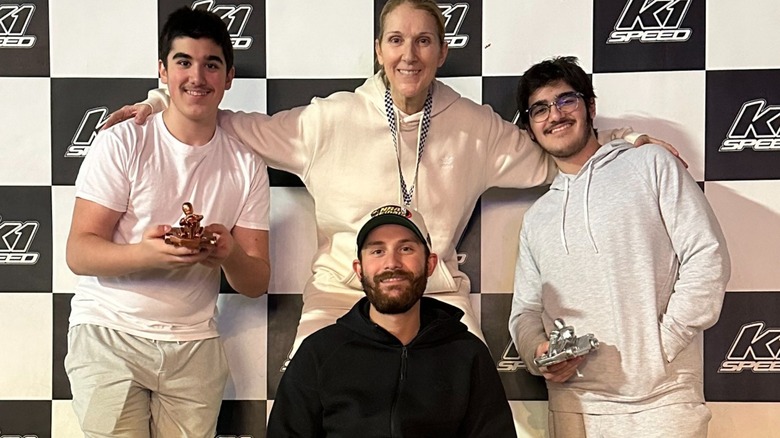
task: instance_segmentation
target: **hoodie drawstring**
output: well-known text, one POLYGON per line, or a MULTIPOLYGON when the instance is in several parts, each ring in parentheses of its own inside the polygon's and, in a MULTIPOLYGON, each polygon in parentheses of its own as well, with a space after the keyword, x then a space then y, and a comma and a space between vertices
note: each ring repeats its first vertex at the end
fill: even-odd
POLYGON ((565 220, 569 194, 569 179, 567 176, 564 181, 564 199, 562 208, 561 227, 561 241, 566 254, 569 254, 565 233, 565 220))
MULTIPOLYGON (((588 238, 596 254, 600 253, 593 236, 589 216, 589 193, 592 179, 593 169, 593 161, 587 163, 585 170, 586 174, 585 185, 583 196, 583 204, 584 224, 588 238)), ((566 256, 569 252, 565 231, 566 221, 566 212, 568 205, 570 190, 570 178, 565 176, 563 192, 564 197, 562 206, 561 227, 560 232, 561 240, 566 256)))
POLYGON ((586 173, 587 171, 585 187, 583 197, 583 207, 586 231, 595 253, 598 254, 599 252, 594 239, 591 228, 589 217, 589 191, 591 183, 593 170, 593 161, 589 161, 586 167, 586 173))
POLYGON ((594 253, 599 254, 599 250, 594 238, 590 222, 589 201, 590 191, 593 177, 596 167, 601 168, 614 160, 625 151, 633 148, 632 145, 621 139, 610 142, 600 147, 598 151, 589 159, 576 175, 571 175, 560 172, 556 177, 551 187, 551 190, 563 190, 563 204, 560 233, 562 242, 566 255, 570 254, 566 238, 565 229, 566 210, 567 210, 572 182, 581 176, 585 177, 585 183, 583 195, 583 215, 585 231, 593 249, 594 253))

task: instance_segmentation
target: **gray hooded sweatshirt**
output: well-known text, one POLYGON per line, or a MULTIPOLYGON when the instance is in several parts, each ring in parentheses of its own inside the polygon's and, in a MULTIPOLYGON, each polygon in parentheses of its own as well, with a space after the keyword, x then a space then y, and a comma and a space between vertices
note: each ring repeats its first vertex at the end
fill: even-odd
POLYGON ((536 347, 547 339, 555 318, 562 318, 580 334, 593 333, 602 345, 579 366, 580 373, 564 383, 547 382, 550 405, 552 411, 604 414, 635 412, 676 403, 703 402, 701 343, 698 335, 717 321, 731 269, 723 233, 701 189, 676 158, 659 146, 651 145, 635 148, 621 139, 603 145, 576 175, 558 174, 549 191, 529 209, 523 220, 509 329, 521 357, 532 373, 541 374, 533 364, 536 347))

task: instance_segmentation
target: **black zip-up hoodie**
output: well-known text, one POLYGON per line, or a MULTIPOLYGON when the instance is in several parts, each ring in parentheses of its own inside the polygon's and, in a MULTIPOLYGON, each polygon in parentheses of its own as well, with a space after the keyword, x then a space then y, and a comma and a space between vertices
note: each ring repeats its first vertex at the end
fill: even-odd
POLYGON ((304 341, 286 370, 278 388, 268 426, 267 437, 366 437, 485 437, 496 438, 516 436, 511 411, 488 348, 460 322, 463 311, 436 299, 423 297, 421 301, 421 327, 417 336, 406 346, 388 332, 370 320, 368 299, 363 298, 343 317, 334 324, 311 335, 304 341))

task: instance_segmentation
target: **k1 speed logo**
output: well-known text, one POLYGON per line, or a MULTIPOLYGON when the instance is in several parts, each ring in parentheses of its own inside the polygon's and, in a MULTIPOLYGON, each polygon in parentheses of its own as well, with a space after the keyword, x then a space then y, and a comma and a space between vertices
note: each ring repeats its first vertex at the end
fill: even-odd
POLYGON ((87 110, 80 123, 73 138, 64 155, 67 158, 82 158, 86 156, 93 142, 99 131, 108 119, 108 109, 105 107, 98 107, 87 110))
POLYGON ((35 9, 35 5, 31 4, 0 4, 0 48, 31 48, 35 45, 37 38, 32 35, 26 35, 27 30, 31 22, 35 9))
POLYGON ((666 42, 683 42, 689 40, 692 33, 692 29, 682 28, 682 22, 693 0, 628 0, 607 41, 608 44, 624 44, 635 40, 643 43, 666 42))
POLYGON ((498 372, 515 372, 519 369, 526 369, 526 365, 525 365, 516 349, 512 340, 510 340, 504 350, 500 362, 499 360, 496 367, 498 372))
POLYGON ((719 368, 717 373, 740 373, 745 370, 749 370, 754 373, 780 373, 780 328, 765 328, 764 321, 756 321, 742 325, 726 357, 719 368))
POLYGON ((445 40, 448 44, 449 48, 454 49, 465 48, 469 41, 469 35, 459 33, 460 32, 469 8, 469 3, 463 3, 449 4, 447 3, 437 3, 445 19, 445 40))
POLYGON ((11 435, 3 434, 0 430, 0 438, 38 438, 38 435, 27 434, 23 435, 11 435))
POLYGON ((756 151, 780 151, 780 106, 771 106, 763 99, 754 99, 743 104, 728 132, 727 137, 721 144, 718 152, 738 152, 748 148, 756 151))
POLYGON ((40 254, 35 252, 30 251, 31 244, 39 228, 40 224, 35 221, 28 221, 24 222, 14 221, 3 221, 0 216, 0 265, 35 265, 39 259, 40 254))
POLYGON ((202 0, 196 1, 192 4, 192 9, 209 11, 219 16, 227 26, 231 39, 234 50, 247 50, 253 45, 253 38, 248 36, 242 36, 245 30, 253 10, 252 6, 248 4, 234 5, 228 5, 218 4, 213 0, 202 0))

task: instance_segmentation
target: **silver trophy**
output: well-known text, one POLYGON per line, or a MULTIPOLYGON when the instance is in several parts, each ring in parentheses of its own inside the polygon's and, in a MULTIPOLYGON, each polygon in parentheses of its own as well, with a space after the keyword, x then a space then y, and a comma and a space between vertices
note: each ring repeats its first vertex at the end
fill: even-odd
POLYGON ((575 336, 575 332, 573 326, 566 326, 563 320, 559 318, 554 320, 555 328, 550 332, 549 341, 549 348, 546 354, 534 359, 534 363, 539 367, 544 367, 563 362, 569 359, 587 354, 592 350, 598 349, 599 345, 599 341, 590 333, 579 337, 575 336))

